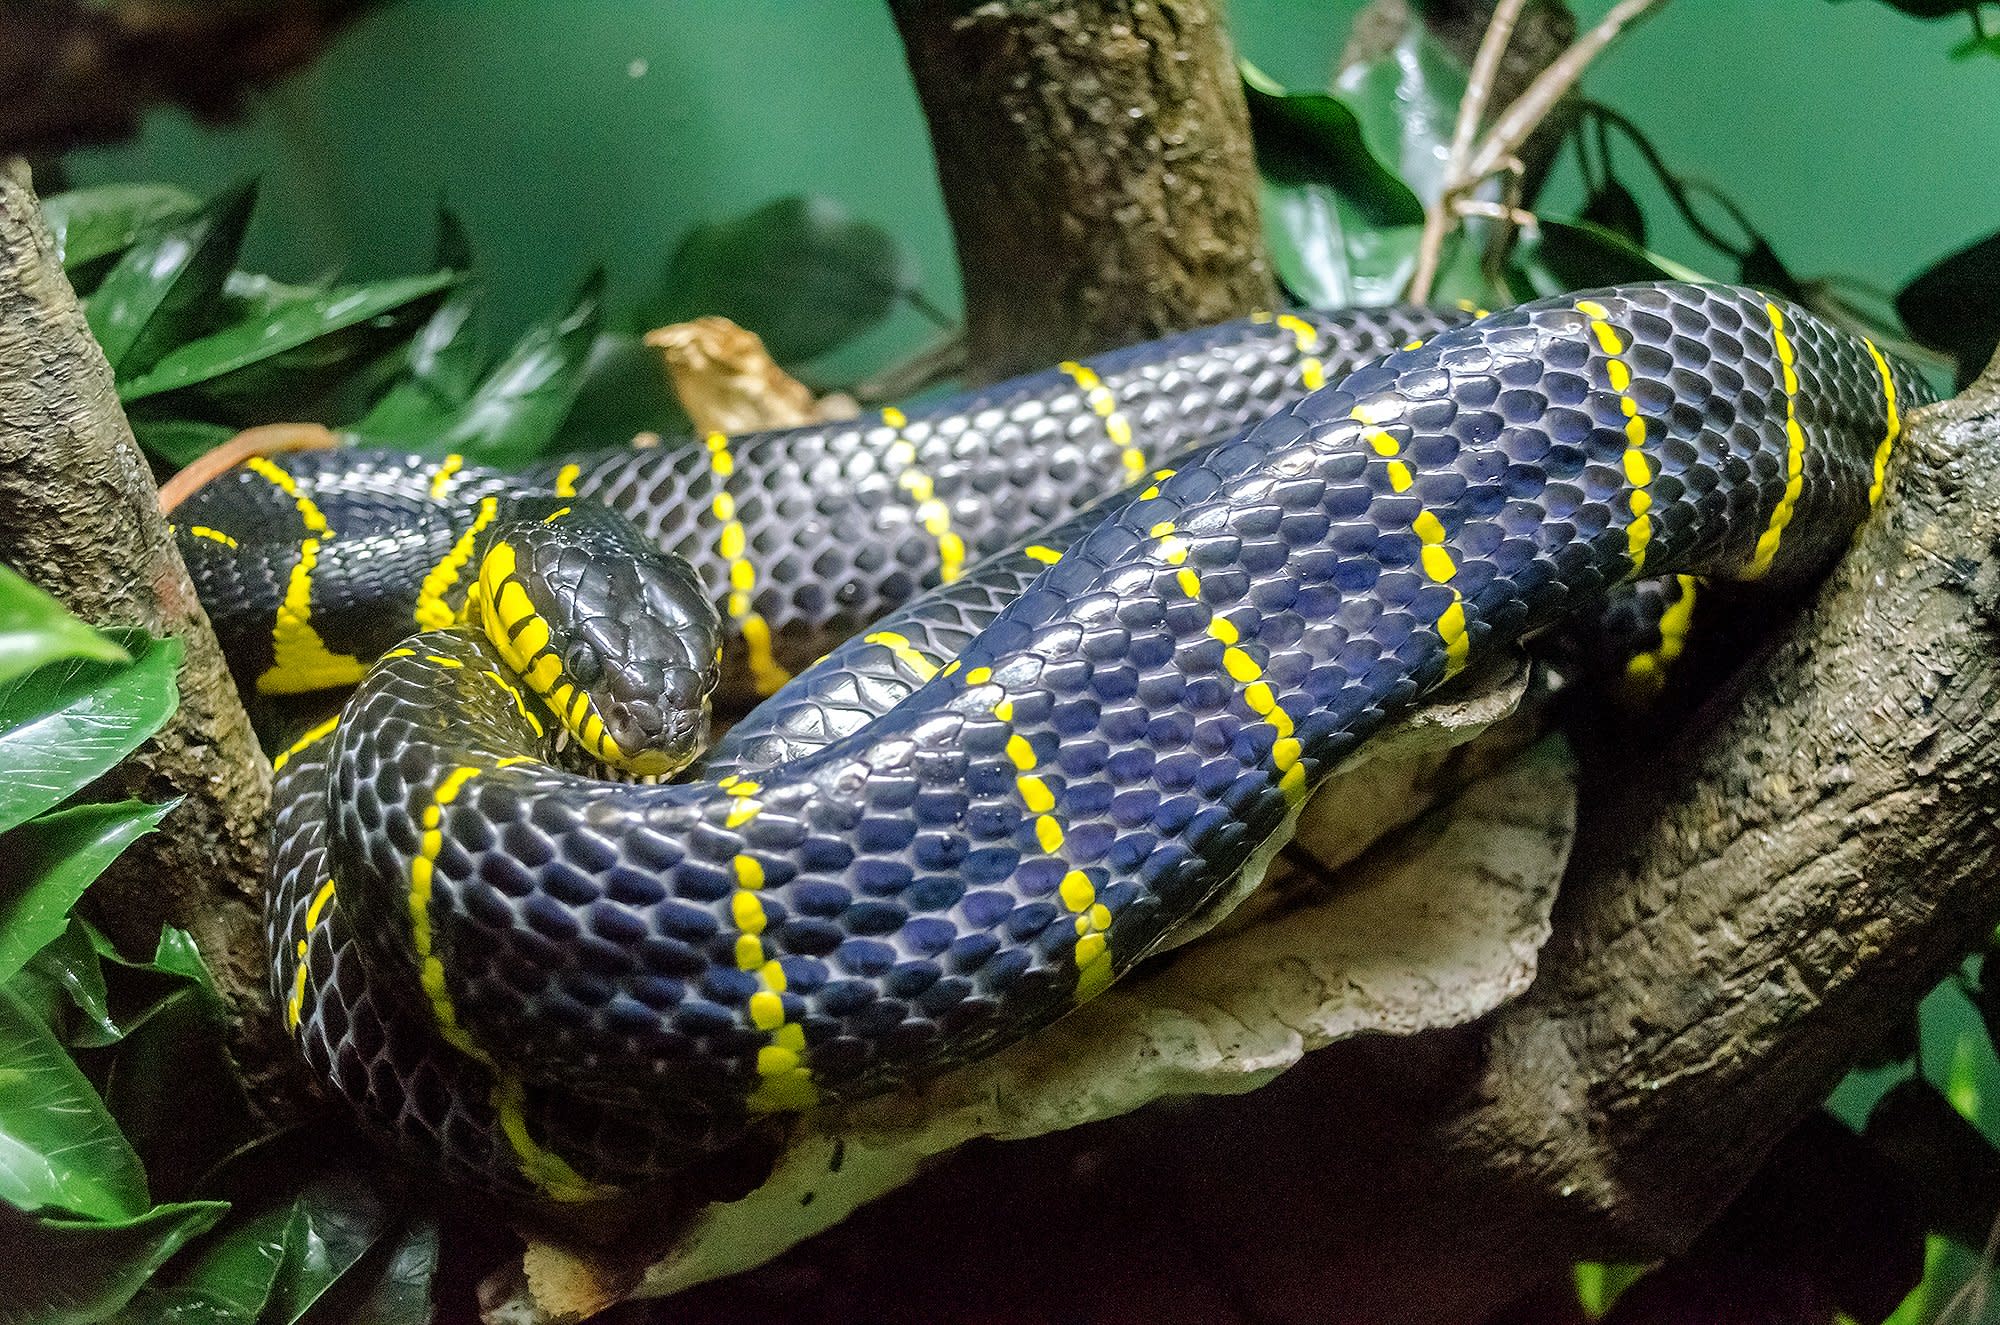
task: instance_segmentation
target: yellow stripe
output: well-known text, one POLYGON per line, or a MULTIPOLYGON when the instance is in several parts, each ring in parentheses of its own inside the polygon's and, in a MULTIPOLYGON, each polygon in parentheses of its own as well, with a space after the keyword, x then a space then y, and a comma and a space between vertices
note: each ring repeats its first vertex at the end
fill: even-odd
POLYGON ((290 575, 284 599, 277 611, 273 627, 273 663, 256 681, 260 693, 294 693, 354 684, 365 674, 366 666, 357 658, 332 652, 327 646, 312 622, 311 579, 319 557, 320 539, 308 537, 300 545, 300 556, 290 575))
POLYGON ((573 497, 577 495, 577 482, 580 475, 580 464, 570 463, 562 466, 558 472, 555 482, 555 494, 559 497, 573 497))
POLYGON ((755 688, 762 695, 771 695, 791 678, 789 673, 775 661, 769 624, 753 607, 757 572, 747 557, 747 541, 733 497, 725 488, 736 467, 725 433, 710 433, 705 442, 717 488, 710 509, 723 526, 717 543, 727 565, 730 590, 727 600, 727 612, 745 642, 747 662, 755 688), (735 547, 734 556, 725 549, 735 547))
MULTIPOLYGON (((1076 939, 1072 954, 1079 974, 1074 996, 1079 1003, 1093 997, 1109 985, 1114 975, 1108 945, 1108 931, 1112 917, 1107 907, 1096 904, 1095 887, 1086 872, 1073 869, 1066 873, 1058 893, 1074 916, 1076 939)), ((1067 833, 1057 813, 1054 792, 1037 772, 1040 759, 1027 737, 1010 731, 1003 749, 1016 771, 1016 790, 1033 818, 1033 830, 1039 850, 1052 857, 1061 851, 1067 833)), ((1011 700, 1004 697, 991 708, 995 718, 1011 725, 1014 710, 1011 700)), ((968 675, 968 684, 982 684, 975 676, 990 669, 981 668, 968 675)))
POLYGON ((314 744, 332 734, 339 724, 340 715, 336 713, 308 730, 292 744, 273 758, 271 764, 274 772, 282 770, 292 758, 314 744))
POLYGON ((1102 421, 1108 438, 1120 448, 1121 460, 1127 482, 1136 482, 1145 473, 1146 459, 1143 451, 1135 443, 1130 425, 1119 409, 1113 393, 1090 368, 1073 361, 1066 361, 1058 366, 1084 391, 1087 404, 1102 421))
POLYGON ((193 525, 188 528, 190 535, 219 543, 233 550, 239 547, 238 541, 230 535, 207 526, 193 525))
POLYGON ((1623 472, 1634 489, 1627 502, 1632 517, 1627 527, 1628 553, 1632 560, 1632 574, 1642 571, 1653 531, 1649 512, 1653 501, 1648 488, 1654 474, 1644 450, 1647 442, 1647 426, 1636 399, 1629 393, 1632 380, 1629 366, 1622 357, 1627 348, 1609 319, 1609 310, 1595 300, 1581 300, 1575 307, 1589 319, 1589 326, 1596 341, 1607 356, 1607 376, 1612 389, 1618 394, 1627 442, 1622 461, 1623 472))
POLYGON ((1292 333, 1297 350, 1302 355, 1300 368, 1302 385, 1309 390, 1317 390, 1325 385, 1324 364, 1317 355, 1320 340, 1318 332, 1309 323, 1292 314, 1283 314, 1276 318, 1277 325, 1292 333))
POLYGON ((441 629, 450 625, 457 619, 457 614, 445 597, 459 581, 466 565, 474 554, 478 537, 497 518, 498 498, 488 497, 482 500, 472 523, 444 556, 426 575, 420 587, 413 615, 416 625, 422 629, 441 629))
MULTIPOLYGON (((745 1102, 752 1113, 799 1112, 817 1105, 819 1092, 804 1061, 805 1044, 802 1026, 787 1023, 783 997, 787 982, 781 963, 767 956, 761 937, 769 921, 759 893, 767 878, 761 862, 747 853, 738 853, 731 861, 737 887, 731 898, 731 915, 740 932, 734 952, 738 970, 753 974, 761 987, 749 997, 746 1010, 754 1027, 771 1035, 771 1041, 759 1049, 757 1064, 760 1082, 745 1102)), ((757 784, 725 778, 725 790, 733 796, 757 791, 757 784)))
POLYGON ((449 489, 451 480, 463 466, 464 460, 462 455, 455 453, 446 456, 430 482, 430 496, 434 499, 442 501, 449 489))
POLYGON ((287 1006, 288 1029, 296 1032, 301 1022, 308 975, 309 940, 322 918, 325 909, 333 899, 335 887, 333 880, 328 879, 319 888, 309 905, 304 921, 304 935, 297 941, 294 985, 287 1006))
POLYGON ((886 465, 897 472, 897 485, 909 495, 915 505, 914 519, 936 540, 940 557, 940 576, 943 583, 952 583, 962 574, 966 557, 966 548, 962 537, 952 530, 949 506, 937 497, 934 479, 916 463, 916 445, 899 433, 908 420, 899 410, 883 410, 884 420, 899 432, 885 457, 886 465))
MULTIPOLYGON (((1359 402, 1350 410, 1350 417, 1362 425, 1361 435, 1378 457, 1386 458, 1385 468, 1393 491, 1401 495, 1414 485, 1414 473, 1401 457, 1401 441, 1380 425, 1398 417, 1402 404, 1392 399, 1359 402)), ((1411 525, 1420 540, 1419 563, 1428 578, 1443 585, 1455 578, 1458 568, 1445 545, 1446 531, 1435 513, 1421 509, 1411 525)), ((1448 677, 1463 668, 1469 655, 1469 640, 1462 595, 1453 587, 1451 601, 1434 623, 1446 652, 1448 677)))
POLYGON ((1771 321, 1774 342, 1781 366, 1785 396, 1787 449, 1786 460, 1786 485, 1744 574, 1746 578, 1757 578, 1766 573, 1774 561, 1803 489, 1803 461, 1806 439, 1797 418, 1796 397, 1798 382, 1794 347, 1785 331, 1783 312, 1775 303, 1767 302, 1766 308, 1771 321))
MULTIPOLYGON (((551 1199, 562 1201, 593 1200, 612 1194, 610 1190, 584 1180, 568 1163, 533 1140, 524 1121, 525 1087, 520 1078, 497 1063, 462 1027, 446 983, 442 964, 433 951, 434 941, 429 912, 436 861, 443 844, 441 825, 443 811, 483 769, 475 766, 458 766, 443 778, 422 814, 419 848, 411 863, 408 901, 414 950, 419 960, 420 980, 441 1037, 495 1074, 495 1083, 489 1099, 523 1176, 551 1199)), ((510 757, 496 762, 495 769, 534 761, 522 757, 510 757)))
POLYGON ((264 457, 253 457, 245 462, 245 467, 274 485, 292 500, 308 532, 323 535, 329 532, 326 521, 311 498, 300 490, 293 476, 264 457))
POLYGON ((1636 654, 1626 661, 1626 678, 1649 691, 1664 685, 1664 673, 1684 651, 1694 608, 1697 582, 1694 576, 1683 574, 1675 577, 1680 590, 1680 598, 1664 612, 1658 626, 1661 641, 1654 650, 1636 654))
POLYGON ((1043 545, 1036 544, 1027 546, 1024 550, 1025 554, 1031 558, 1046 565, 1053 565, 1061 560, 1062 553, 1056 549, 1043 545))
MULTIPOLYGON (((1297 807, 1306 797, 1305 770, 1301 762, 1302 745, 1296 738, 1295 722, 1279 702, 1256 659, 1236 645, 1241 635, 1234 623, 1211 610, 1207 633, 1225 644, 1223 659, 1225 672, 1244 689, 1245 704, 1275 731, 1271 757, 1281 793, 1289 806, 1297 807)), ((1187 552, 1170 521, 1154 525, 1150 533, 1160 540, 1161 550, 1171 565, 1185 560, 1187 552)), ((1175 578, 1185 597, 1199 602, 1202 596, 1198 573, 1182 564, 1175 578)))
POLYGON ((1627 500, 1631 518, 1627 527, 1628 549, 1634 575, 1643 570, 1652 533, 1652 523, 1649 512, 1653 501, 1648 488, 1654 474, 1644 450, 1648 440, 1647 425, 1630 390, 1632 379, 1630 368, 1623 358, 1627 348, 1609 319, 1609 311, 1597 301, 1582 300, 1575 307, 1587 317, 1595 340, 1607 356, 1607 378, 1619 398, 1627 443, 1622 462, 1623 472, 1634 489, 1627 500))
POLYGON ((917 676, 919 680, 927 682, 937 674, 938 667, 916 649, 909 639, 900 633, 883 631, 864 635, 864 642, 888 648, 897 660, 917 676))
POLYGON ((1864 339, 1864 343, 1882 380, 1885 408, 1885 433, 1875 452, 1869 498, 1871 509, 1879 503, 1885 487, 1886 469, 1894 443, 1900 435, 1901 425, 1896 387, 1890 366, 1872 340, 1864 339))

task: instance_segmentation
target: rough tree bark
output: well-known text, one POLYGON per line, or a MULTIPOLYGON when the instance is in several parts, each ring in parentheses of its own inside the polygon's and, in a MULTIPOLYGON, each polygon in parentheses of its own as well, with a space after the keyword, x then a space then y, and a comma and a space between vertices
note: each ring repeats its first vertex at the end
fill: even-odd
POLYGON ((266 997, 260 912, 270 772, 157 503, 153 478, 122 413, 110 368, 90 332, 45 227, 24 165, 0 166, 0 558, 96 625, 136 625, 183 642, 179 708, 162 730, 107 778, 112 792, 155 802, 183 798, 158 831, 138 841, 91 889, 86 902, 94 916, 126 950, 150 954, 163 924, 191 931, 236 1013, 232 1049, 252 1086, 252 1097, 269 1107, 286 1093, 264 1088, 266 1078, 296 1072, 266 997))
POLYGON ((1262 238, 1247 112, 1225 29, 1213 0, 897 0, 892 6, 930 127, 945 202, 955 233, 965 295, 970 375, 988 381, 1268 307, 1276 293, 1262 238))

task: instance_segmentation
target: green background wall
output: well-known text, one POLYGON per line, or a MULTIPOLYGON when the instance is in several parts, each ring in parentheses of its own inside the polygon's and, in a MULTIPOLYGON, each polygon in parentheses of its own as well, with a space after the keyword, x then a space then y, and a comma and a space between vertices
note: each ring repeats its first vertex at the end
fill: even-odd
MULTIPOLYGON (((553 310, 590 262, 609 264, 615 298, 628 302, 647 289, 685 228, 791 192, 822 192, 895 233, 917 258, 925 293, 948 309, 958 306, 956 274, 922 123, 891 22, 878 0, 400 0, 359 23, 314 67, 270 93, 244 124, 216 131, 161 112, 134 143, 76 154, 69 163, 77 184, 160 177, 207 191, 254 171, 266 192, 248 260, 287 277, 339 272, 357 279, 420 268, 430 253, 434 201, 443 196, 466 217, 489 282, 498 332, 553 310)), ((1936 257, 2000 226, 2000 59, 1949 62, 1945 53, 1967 30, 1962 22, 1919 24, 1869 0, 1677 0, 1591 71, 1588 90, 1637 119, 1679 169, 1713 179, 1740 200, 1804 276, 1837 271, 1893 288, 1936 257)), ((1240 51, 1291 86, 1321 86, 1358 0, 1233 0, 1230 19, 1240 51)), ((907 308, 841 360, 870 365, 925 338, 926 324, 907 308)), ((1699 268, 1715 260, 1661 210, 1656 247, 1699 268)), ((1574 5, 1589 22, 1609 0, 1574 5)))

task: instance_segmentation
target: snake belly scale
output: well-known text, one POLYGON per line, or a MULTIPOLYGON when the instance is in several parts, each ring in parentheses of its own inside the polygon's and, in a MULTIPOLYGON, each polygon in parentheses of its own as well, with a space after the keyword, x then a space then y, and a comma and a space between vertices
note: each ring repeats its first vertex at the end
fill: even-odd
MULTIPOLYGON (((1926 385, 1861 339, 1751 291, 1663 283, 1542 301, 1435 334, 1305 396, 1243 433, 1164 448, 1107 469, 1142 474, 1114 503, 1043 541, 962 501, 951 511, 974 583, 985 560, 1012 567, 937 656, 891 622, 863 639, 903 681, 779 763, 719 749, 695 780, 662 786, 604 784, 566 772, 477 639, 457 629, 418 635, 372 669, 337 726, 287 760, 273 919, 279 985, 322 1072, 378 1122, 488 1186, 576 1199, 675 1170, 725 1145, 759 1116, 872 1093, 980 1056, 1043 1025, 1141 960, 1280 831, 1318 777, 1399 710, 1488 650, 1586 609, 1636 574, 1786 580, 1820 570, 1881 494, 1881 458, 1926 385)), ((665 459, 636 461, 569 486, 620 505, 665 459)), ((691 509, 712 511, 720 474, 708 453, 678 481, 691 509)), ((1029 523, 1060 524, 1082 501, 1038 507, 1029 523)))

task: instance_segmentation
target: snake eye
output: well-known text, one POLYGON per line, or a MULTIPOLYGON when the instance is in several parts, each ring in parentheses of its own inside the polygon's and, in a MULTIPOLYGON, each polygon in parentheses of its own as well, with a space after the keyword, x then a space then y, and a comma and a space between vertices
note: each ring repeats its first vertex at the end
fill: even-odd
POLYGON ((570 645, 564 656, 563 663, 565 672, 575 683, 585 686, 596 685, 603 677, 603 667, 595 649, 580 641, 570 645))

